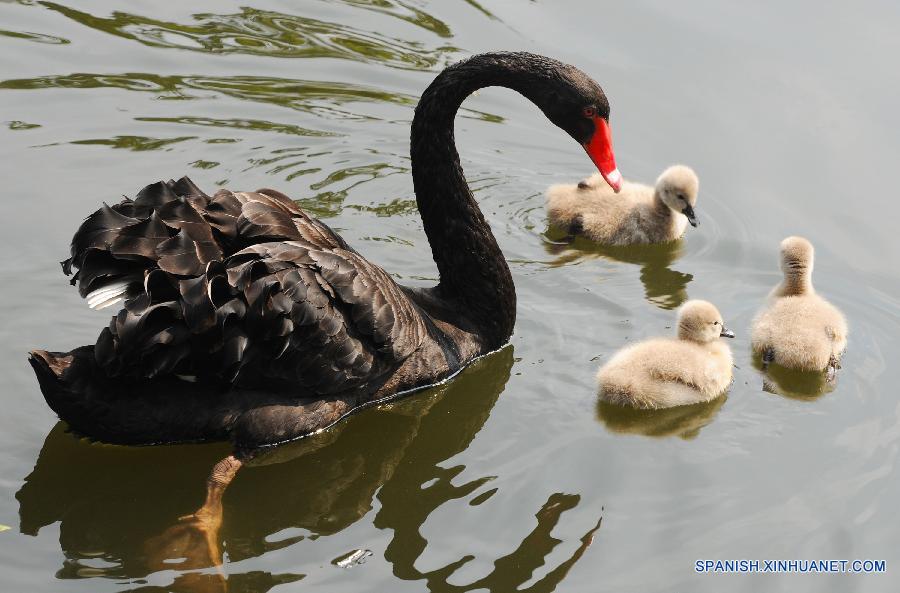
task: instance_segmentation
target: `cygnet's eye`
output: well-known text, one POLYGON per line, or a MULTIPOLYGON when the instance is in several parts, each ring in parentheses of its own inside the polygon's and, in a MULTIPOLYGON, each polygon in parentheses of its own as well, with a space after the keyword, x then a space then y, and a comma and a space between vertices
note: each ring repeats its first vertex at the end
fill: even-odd
POLYGON ((583 113, 584 117, 588 118, 592 118, 596 116, 597 112, 596 107, 592 106, 587 106, 583 108, 583 113))
POLYGON ((677 198, 681 200, 686 202, 687 200, 685 195, 681 194, 677 194, 677 198))
POLYGON ((715 321, 714 320, 713 325, 720 325, 720 322, 719 321, 715 321))

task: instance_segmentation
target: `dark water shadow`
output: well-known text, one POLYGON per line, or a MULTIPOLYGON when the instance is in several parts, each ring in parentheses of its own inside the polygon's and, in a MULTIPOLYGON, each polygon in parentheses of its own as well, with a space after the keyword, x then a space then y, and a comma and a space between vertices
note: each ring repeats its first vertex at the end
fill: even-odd
POLYGON ((544 235, 547 240, 544 244, 547 253, 556 257, 550 264, 554 267, 563 266, 580 260, 591 258, 601 258, 640 266, 640 279, 644 287, 646 300, 660 308, 668 310, 675 309, 688 299, 687 286, 694 277, 690 274, 671 269, 672 264, 683 254, 684 243, 683 239, 663 244, 620 246, 609 246, 598 244, 582 237, 568 238, 563 231, 551 227, 544 235))
MULTIPOLYGON (((425 581, 431 591, 511 591, 526 582, 560 541, 549 535, 562 513, 578 504, 579 495, 554 493, 537 512, 538 525, 514 550, 495 559, 492 574, 469 585, 451 585, 447 581, 454 571, 474 557, 468 554, 438 570, 422 574, 414 565, 428 544, 420 532, 431 512, 448 502, 468 497, 494 479, 489 475, 453 484, 465 466, 442 467, 444 461, 467 449, 482 428, 510 376, 514 352, 511 346, 477 363, 449 384, 389 405, 367 410, 316 436, 275 450, 243 469, 224 497, 224 523, 218 537, 231 562, 254 557, 301 542, 338 533, 370 513, 376 493, 381 507, 374 519, 375 528, 392 530, 394 536, 383 555, 399 578, 425 581)), ((60 579, 99 577, 137 580, 158 569, 178 569, 179 542, 173 542, 167 557, 153 557, 147 544, 175 524, 177 517, 191 513, 204 498, 204 478, 213 464, 229 451, 226 445, 180 446, 132 448, 91 444, 67 434, 61 422, 49 433, 33 470, 16 496, 20 503, 20 531, 32 535, 44 526, 59 521, 63 565, 55 574, 60 579)), ((257 571, 226 576, 211 569, 178 573, 169 587, 141 586, 133 591, 266 591, 279 584, 299 580, 304 574, 273 574, 257 571)), ((551 592, 586 549, 599 524, 589 526, 577 551, 526 590, 551 592)), ((469 504, 480 504, 496 492, 496 487, 476 495, 469 504)))
POLYGON ((762 390, 766 392, 781 395, 787 398, 802 401, 814 401, 835 389, 837 382, 836 378, 829 380, 826 371, 803 371, 791 369, 772 363, 764 366, 760 355, 754 355, 752 360, 754 368, 759 371, 762 381, 762 390))
POLYGON ((727 396, 723 395, 711 401, 699 404, 654 410, 640 409, 612 404, 598 399, 596 410, 597 418, 610 432, 622 434, 635 434, 653 437, 665 437, 676 436, 686 440, 695 438, 703 428, 712 422, 727 399, 727 396))

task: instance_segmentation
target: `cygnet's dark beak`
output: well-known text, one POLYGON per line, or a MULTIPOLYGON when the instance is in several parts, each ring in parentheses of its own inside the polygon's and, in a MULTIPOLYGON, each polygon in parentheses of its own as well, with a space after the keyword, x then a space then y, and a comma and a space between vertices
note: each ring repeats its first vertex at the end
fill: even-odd
POLYGON ((692 226, 696 228, 699 224, 692 206, 690 205, 686 205, 682 212, 687 218, 689 222, 692 226))
POLYGON ((722 327, 720 335, 721 337, 734 338, 735 336, 734 332, 731 330, 727 328, 722 323, 722 327))

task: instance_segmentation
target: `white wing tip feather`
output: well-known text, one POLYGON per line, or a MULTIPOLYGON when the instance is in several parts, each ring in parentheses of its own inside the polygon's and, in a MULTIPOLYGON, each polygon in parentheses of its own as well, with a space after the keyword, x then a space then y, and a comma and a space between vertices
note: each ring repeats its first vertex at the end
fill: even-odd
POLYGON ((105 285, 89 293, 86 297, 89 308, 97 310, 102 309, 113 305, 123 300, 128 288, 130 281, 121 281, 105 285))

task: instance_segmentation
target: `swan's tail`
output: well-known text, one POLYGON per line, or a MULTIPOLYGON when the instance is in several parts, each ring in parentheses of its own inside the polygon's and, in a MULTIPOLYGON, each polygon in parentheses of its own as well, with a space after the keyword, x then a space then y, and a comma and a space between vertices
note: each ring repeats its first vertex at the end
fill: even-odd
POLYGON ((90 414, 85 395, 90 390, 90 384, 102 375, 96 367, 92 346, 84 346, 67 353, 36 350, 29 352, 29 361, 38 380, 41 391, 49 407, 61 418, 67 422, 77 432, 87 434, 91 431, 83 431, 78 428, 89 424, 85 421, 90 414))
POLYGON ((69 429, 78 435, 106 443, 136 445, 227 439, 229 423, 234 420, 229 413, 229 402, 218 385, 192 383, 175 377, 166 377, 154 380, 126 381, 108 378, 95 360, 94 346, 83 346, 67 353, 36 350, 29 353, 29 361, 37 377, 43 396, 53 411, 68 424, 69 429))
POLYGON ((57 399, 57 393, 62 387, 59 377, 68 365, 68 361, 63 360, 64 356, 60 353, 52 353, 45 350, 34 350, 29 353, 29 361, 38 379, 41 390, 45 397, 49 406, 58 414, 57 408, 55 403, 57 399))

